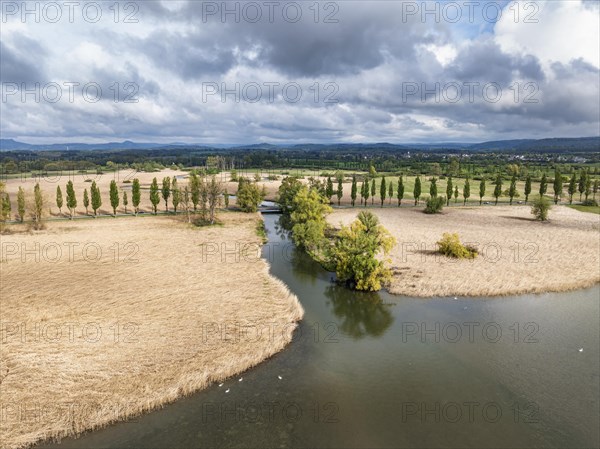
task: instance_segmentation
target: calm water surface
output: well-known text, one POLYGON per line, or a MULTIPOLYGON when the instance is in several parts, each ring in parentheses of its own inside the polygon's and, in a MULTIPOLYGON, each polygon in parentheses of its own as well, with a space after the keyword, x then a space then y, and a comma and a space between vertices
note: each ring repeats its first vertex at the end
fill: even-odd
POLYGON ((285 282, 300 299, 307 313, 292 342, 284 351, 243 375, 243 383, 234 378, 221 387, 215 386, 147 415, 47 447, 81 448, 168 447, 186 448, 311 447, 347 448, 470 447, 476 448, 569 447, 599 447, 599 426, 600 366, 599 355, 600 287, 567 294, 548 294, 501 298, 417 299, 386 294, 358 294, 331 283, 331 276, 303 254, 295 251, 285 237, 277 232, 277 215, 264 215, 270 238, 262 253, 271 263, 271 273, 285 282))

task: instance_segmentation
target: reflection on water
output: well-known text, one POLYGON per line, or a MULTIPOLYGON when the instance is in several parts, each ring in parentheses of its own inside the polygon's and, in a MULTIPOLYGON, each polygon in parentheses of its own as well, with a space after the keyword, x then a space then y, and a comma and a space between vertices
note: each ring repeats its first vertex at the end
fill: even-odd
POLYGON ((331 276, 305 254, 295 250, 273 214, 264 216, 270 242, 263 249, 263 256, 269 260, 272 274, 283 281, 299 297, 306 314, 288 348, 243 375, 243 382, 231 378, 222 387, 214 386, 128 423, 120 423, 50 447, 78 448, 245 448, 249 447, 332 448, 446 448, 600 447, 600 416, 600 287, 564 294, 528 295, 500 298, 425 299, 394 296, 387 293, 357 293, 332 283, 331 276), (294 417, 280 412, 285 406, 298 412, 294 417), (268 404, 278 404, 274 414, 265 414, 268 404), (257 419, 256 410, 264 412, 257 419))
POLYGON ((358 293, 336 285, 331 285, 325 289, 324 294, 328 299, 327 304, 331 305, 333 313, 341 320, 340 329, 346 334, 355 339, 360 339, 366 336, 376 337, 383 335, 388 328, 393 324, 394 318, 390 310, 392 304, 385 304, 378 293, 358 293))

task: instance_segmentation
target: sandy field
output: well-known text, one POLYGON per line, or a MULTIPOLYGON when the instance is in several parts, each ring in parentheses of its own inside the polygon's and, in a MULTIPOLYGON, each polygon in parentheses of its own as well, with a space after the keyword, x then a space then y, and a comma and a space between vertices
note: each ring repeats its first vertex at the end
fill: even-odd
MULTIPOLYGON (((461 207, 445 208, 442 215, 426 215, 421 208, 368 208, 378 215, 382 224, 394 235, 398 242, 391 255, 394 269, 394 277, 389 289, 394 294, 423 297, 440 296, 491 296, 564 291, 588 287, 600 282, 600 215, 576 211, 564 206, 554 207, 550 212, 550 221, 545 223, 534 221, 528 206, 489 206, 485 207, 461 207), (480 256, 474 260, 457 260, 435 254, 436 244, 444 232, 459 233, 462 243, 469 243, 479 248, 480 256)), ((334 210, 327 220, 333 225, 348 224, 354 220, 361 208, 334 210)))
POLYGON ((2 258, 0 265, 1 346, 0 351, 0 439, 4 448, 25 447, 37 441, 73 435, 148 411, 249 369, 284 348, 304 312, 296 297, 280 282, 269 275, 267 263, 260 258, 260 240, 255 231, 259 216, 227 212, 219 214, 224 225, 207 228, 197 228, 170 217, 105 218, 96 220, 51 222, 43 232, 15 233, 1 236, 2 258))

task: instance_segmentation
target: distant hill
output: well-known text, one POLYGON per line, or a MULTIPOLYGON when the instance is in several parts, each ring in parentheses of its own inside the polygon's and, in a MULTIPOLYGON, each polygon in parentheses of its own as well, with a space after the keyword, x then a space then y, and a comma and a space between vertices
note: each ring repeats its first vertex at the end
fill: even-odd
MULTIPOLYGON (((47 151, 84 150, 124 150, 139 149, 170 148, 177 148, 190 146, 188 144, 180 143, 165 144, 161 143, 148 143, 127 141, 119 142, 111 142, 99 144, 73 143, 47 144, 29 144, 17 141, 13 139, 0 139, 0 150, 6 151, 21 150, 42 151, 49 150, 47 151)), ((202 148, 212 148, 207 146, 194 146, 202 148)))
POLYGON ((126 141, 97 144, 75 143, 51 144, 30 144, 10 139, 0 139, 0 151, 57 151, 76 150, 118 150, 159 149, 163 150, 176 149, 204 150, 208 149, 221 150, 228 148, 238 150, 283 150, 308 151, 330 151, 351 152, 396 151, 400 152, 415 151, 434 151, 447 150, 471 152, 529 152, 536 151, 557 153, 566 152, 587 152, 600 151, 600 137, 583 137, 579 138, 557 138, 504 140, 475 143, 449 142, 438 142, 414 144, 364 143, 299 144, 279 145, 264 143, 232 146, 223 144, 205 145, 196 144, 174 143, 169 144, 126 141))
POLYGON ((556 152, 567 151, 600 151, 600 137, 584 137, 580 138, 558 138, 536 139, 509 140, 485 142, 469 146, 469 150, 482 151, 496 151, 513 150, 525 152, 534 151, 556 152))

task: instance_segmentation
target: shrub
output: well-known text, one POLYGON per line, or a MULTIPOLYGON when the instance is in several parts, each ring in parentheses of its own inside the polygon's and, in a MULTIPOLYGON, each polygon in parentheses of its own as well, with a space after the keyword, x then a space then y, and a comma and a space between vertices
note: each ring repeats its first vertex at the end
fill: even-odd
POLYGON ((598 207, 598 203, 597 201, 592 199, 587 199, 589 200, 584 200, 582 203, 583 206, 589 206, 598 207))
POLYGON ((331 253, 331 264, 335 266, 335 270, 338 281, 343 282, 357 290, 374 291, 381 289, 382 284, 388 283, 392 276, 390 265, 390 260, 388 256, 396 241, 386 229, 380 225, 377 216, 364 210, 350 226, 342 226, 335 240, 331 253))
POLYGON ((260 189, 258 184, 242 180, 236 194, 236 202, 239 208, 244 212, 248 212, 252 213, 257 211, 259 206, 264 198, 264 191, 260 189))
POLYGON ((275 181, 279 179, 279 176, 275 175, 269 175, 268 178, 269 181, 275 181))
POLYGON ((463 245, 460 241, 459 235, 456 233, 444 233, 441 240, 437 242, 438 248, 438 252, 446 256, 461 259, 474 259, 478 254, 475 248, 463 245))
POLYGON ((426 202, 426 208, 424 209, 424 213, 431 214, 441 213, 444 205, 446 202, 446 198, 441 196, 434 197, 429 197, 426 202))
POLYGON ((545 221, 548 219, 548 213, 551 208, 550 202, 547 198, 543 196, 539 196, 532 201, 532 205, 531 212, 535 217, 536 220, 545 221))

